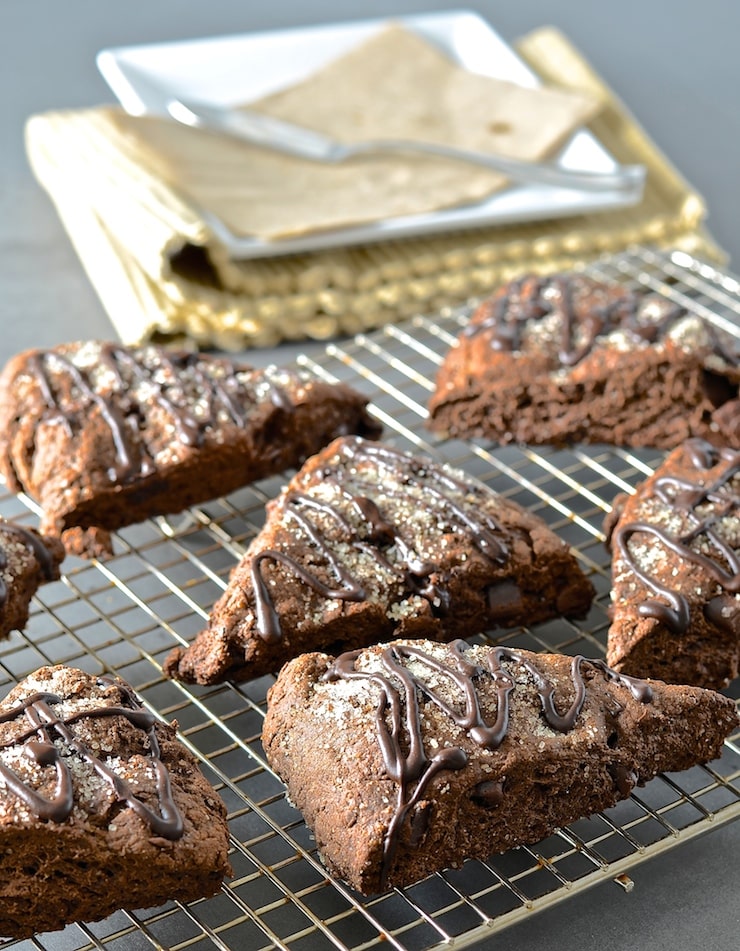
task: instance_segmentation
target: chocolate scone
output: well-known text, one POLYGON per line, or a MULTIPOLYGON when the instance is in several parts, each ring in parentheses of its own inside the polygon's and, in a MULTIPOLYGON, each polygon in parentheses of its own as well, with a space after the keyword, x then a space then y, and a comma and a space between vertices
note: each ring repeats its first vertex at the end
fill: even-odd
POLYGON ((337 439, 303 466, 278 498, 269 504, 266 524, 230 577, 229 585, 213 609, 208 627, 185 652, 176 648, 165 663, 169 675, 199 684, 243 680, 279 669, 284 662, 302 651, 348 649, 403 635, 444 640, 494 627, 530 624, 558 615, 585 616, 594 592, 567 545, 554 535, 542 520, 460 472, 355 436, 337 439))
POLYGON ((174 730, 144 709, 128 684, 118 679, 92 676, 77 669, 59 666, 42 668, 16 686, 0 704, 0 849, 4 858, 0 889, 0 935, 17 938, 63 928, 68 922, 100 920, 118 909, 153 907, 171 899, 188 901, 214 894, 230 870, 225 808, 185 747, 177 741, 174 730))
POLYGON ((612 554, 612 622, 609 630, 607 659, 618 671, 719 689, 738 676, 740 660, 740 450, 716 448, 701 440, 690 440, 669 455, 663 464, 630 496, 620 496, 606 525, 612 554))
POLYGON ((0 377, 0 470, 14 491, 25 491, 43 506, 42 532, 58 535, 66 531, 65 545, 80 554, 104 554, 110 551, 110 531, 155 515, 177 512, 202 501, 222 495, 258 479, 295 467, 338 435, 354 432, 373 437, 380 428, 366 413, 366 398, 343 384, 332 385, 300 371, 241 368, 224 359, 201 354, 173 353, 153 345, 138 348, 94 341, 64 344, 50 351, 29 350, 11 359, 0 377))
POLYGON ((615 673, 602 661, 492 647, 404 640, 332 657, 319 653, 307 654, 287 664, 270 691, 262 739, 268 761, 287 786, 291 801, 301 810, 329 871, 366 895, 413 883, 433 872, 540 840, 561 826, 611 806, 659 772, 681 770, 719 756, 724 739, 739 723, 734 701, 713 691, 637 680, 615 673))
POLYGON ((740 448, 739 370, 737 340, 705 319, 681 308, 659 294, 634 291, 617 283, 601 282, 579 273, 541 277, 532 275, 507 283, 479 307, 443 361, 429 406, 431 429, 461 438, 484 437, 497 441, 563 445, 573 442, 601 442, 618 445, 673 448, 689 437, 699 437, 740 448))
POLYGON ((60 541, 55 538, 41 535, 33 529, 0 519, 0 638, 7 637, 12 630, 22 630, 28 620, 30 601, 41 583, 59 578, 59 566, 64 557, 64 550, 60 541))

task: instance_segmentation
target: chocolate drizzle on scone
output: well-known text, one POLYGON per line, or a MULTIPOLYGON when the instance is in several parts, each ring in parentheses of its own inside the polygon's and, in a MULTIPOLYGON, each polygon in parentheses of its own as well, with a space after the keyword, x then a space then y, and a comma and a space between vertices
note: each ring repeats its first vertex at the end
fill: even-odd
POLYGON ((618 670, 662 679, 674 683, 688 683, 720 689, 737 676, 740 669, 740 450, 715 446, 694 438, 675 450, 635 492, 618 498, 604 526, 612 553, 612 622, 608 633, 607 661, 618 670))
POLYGON ((697 472, 714 467, 721 461, 726 463, 721 474, 708 485, 700 478, 695 480, 669 475, 660 476, 652 484, 653 495, 671 513, 677 516, 679 525, 687 527, 676 531, 662 525, 639 521, 620 524, 614 534, 614 541, 627 565, 647 586, 666 601, 648 600, 639 605, 639 614, 643 617, 654 617, 676 634, 685 634, 690 623, 690 607, 688 599, 680 590, 658 580, 649 568, 643 568, 630 551, 630 541, 638 534, 650 536, 678 557, 701 566, 724 592, 740 594, 740 560, 737 537, 728 540, 723 524, 724 519, 738 519, 740 506, 740 452, 726 449, 719 450, 702 441, 692 440, 687 449, 697 472))
POLYGON ((404 638, 335 657, 324 653, 304 654, 285 665, 269 692, 262 741, 268 763, 285 782, 291 801, 302 811, 327 869, 366 895, 411 884, 436 871, 544 839, 557 828, 610 807, 660 772, 684 769, 719 755, 724 739, 739 723, 734 701, 716 692, 625 677, 602 661, 486 644, 440 643, 404 638))
POLYGON ((59 553, 51 550, 44 541, 44 539, 35 532, 5 521, 0 521, 0 611, 8 599, 9 588, 3 577, 3 572, 9 565, 9 557, 2 543, 2 535, 6 534, 18 539, 27 548, 31 551, 40 569, 44 581, 50 581, 58 578, 59 553))
MULTIPOLYGON (((591 352, 597 339, 620 330, 637 342, 654 343, 662 338, 678 321, 687 316, 687 310, 666 300, 661 301, 655 314, 645 317, 649 313, 647 293, 628 289, 620 296, 604 298, 603 303, 595 303, 585 315, 579 315, 573 301, 574 292, 583 288, 583 276, 572 274, 513 280, 507 286, 505 292, 494 298, 483 319, 471 322, 463 333, 469 337, 484 333, 489 334, 493 350, 512 352, 522 350, 526 325, 543 320, 551 315, 557 315, 560 323, 557 351, 560 363, 567 368, 576 365, 591 352)), ((706 332, 711 341, 712 352, 730 365, 738 365, 739 355, 723 344, 713 327, 705 322, 706 332)))
POLYGON ((491 517, 461 503, 470 488, 451 474, 399 451, 358 440, 345 440, 339 450, 345 466, 328 466, 322 474, 324 480, 341 487, 340 499, 345 507, 348 502, 361 519, 361 527, 354 527, 336 505, 316 499, 304 492, 289 490, 283 497, 283 511, 307 539, 307 544, 315 549, 339 584, 331 588, 299 558, 273 549, 264 549, 251 560, 251 572, 257 616, 256 627, 261 637, 268 642, 281 638, 280 621, 262 574, 264 561, 278 561, 324 598, 359 602, 365 600, 367 593, 360 580, 337 556, 320 524, 327 517, 342 530, 341 543, 368 555, 388 570, 390 563, 382 551, 393 545, 400 560, 409 593, 423 597, 438 611, 446 610, 446 598, 442 589, 429 580, 437 567, 433 562, 420 558, 403 539, 400 525, 387 520, 374 501, 362 492, 377 493, 378 477, 382 479, 386 498, 402 498, 412 486, 423 489, 424 495, 416 501, 428 514, 436 516, 451 530, 461 533, 484 557, 503 565, 508 557, 507 547, 499 528, 491 517), (363 477, 358 469, 350 467, 353 461, 374 463, 375 467, 363 477), (318 513, 322 518, 312 520, 311 512, 318 513))
POLYGON ((122 680, 60 665, 40 668, 18 683, 0 703, 0 853, 3 857, 3 875, 0 881, 0 937, 22 938, 63 928, 72 921, 96 922, 118 910, 157 907, 169 901, 189 902, 216 894, 230 870, 226 807, 199 769, 195 756, 177 739, 175 727, 160 720, 145 709, 131 686, 122 680))
POLYGON ((667 289, 662 293, 576 272, 546 276, 528 274, 506 283, 480 304, 442 361, 429 404, 429 427, 455 438, 485 437, 501 442, 565 445, 580 442, 673 448, 692 436, 740 448, 740 346, 729 322, 667 289))
MULTIPOLYGON (((95 405, 108 427, 115 447, 116 465, 109 470, 111 481, 124 481, 151 474, 154 462, 143 453, 138 463, 132 459, 129 447, 131 425, 140 413, 140 403, 150 401, 158 404, 172 422, 176 438, 187 446, 201 446, 208 430, 226 420, 243 427, 248 417, 248 401, 233 364, 223 360, 218 363, 218 375, 205 370, 202 358, 197 354, 168 352, 154 348, 126 349, 107 342, 97 345, 97 363, 93 368, 76 365, 74 358, 57 351, 38 351, 28 359, 28 369, 35 379, 47 405, 46 419, 58 420, 70 436, 89 407, 95 405), (58 395, 60 374, 68 376, 79 400, 73 408, 64 407, 58 395), (94 375, 109 377, 105 388, 95 382, 94 375), (198 399, 187 398, 186 388, 192 389, 198 399)), ((294 408, 280 387, 266 376, 272 402, 287 412, 294 408)))
POLYGON ((35 530, 0 518, 0 638, 5 637, 13 630, 23 630, 28 620, 31 601, 41 584, 58 579, 60 575, 59 568, 64 556, 63 545, 58 539, 41 534, 35 530))
POLYGON ((41 532, 61 536, 69 552, 100 557, 113 553, 111 531, 149 517, 178 512, 303 463, 305 459, 342 433, 358 433, 373 438, 381 429, 367 411, 367 399, 343 383, 329 383, 301 369, 270 366, 258 370, 214 355, 172 352, 152 344, 136 347, 93 340, 72 342, 47 350, 30 350, 11 358, 0 375, 0 471, 13 491, 28 493, 42 508, 41 532))
POLYGON ((400 636, 420 636, 443 641, 490 628, 534 623, 558 615, 582 617, 589 608, 594 591, 568 546, 548 529, 544 521, 480 482, 427 457, 410 455, 383 444, 349 436, 339 438, 308 460, 276 499, 268 503, 266 523, 232 573, 227 588, 212 610, 209 623, 187 650, 176 648, 164 662, 167 675, 200 683, 247 679, 278 670, 284 662, 302 651, 328 649, 335 653, 400 636))
MULTIPOLYGON (((497 750, 508 734, 512 693, 516 686, 515 677, 502 665, 515 664, 525 669, 533 679, 546 723, 552 730, 563 733, 574 729, 586 698, 586 683, 581 669, 585 664, 601 672, 606 679, 628 688, 636 700, 645 704, 652 700, 652 687, 644 681, 618 674, 600 660, 591 660, 577 654, 571 662, 573 699, 563 713, 558 712, 553 684, 531 659, 518 651, 503 647, 492 648, 485 656, 485 665, 471 662, 465 655, 466 643, 457 640, 449 645, 447 658, 440 660, 413 644, 395 643, 384 649, 381 656, 382 671, 356 668, 355 663, 364 651, 348 652, 336 658, 321 679, 325 682, 340 680, 368 680, 381 689, 376 711, 377 737, 387 774, 398 786, 397 802, 384 839, 381 885, 385 884, 399 844, 400 830, 424 795, 432 779, 443 770, 463 770, 469 761, 466 752, 459 746, 443 747, 430 755, 422 726, 422 702, 431 702, 483 749, 497 750), (496 698, 496 720, 490 725, 481 712, 480 682, 483 678, 494 682, 496 698), (456 706, 446 700, 437 686, 441 678, 451 681, 460 704, 456 706)), ((476 786, 471 797, 490 805, 501 805, 505 792, 503 784, 489 781, 476 786)), ((423 834, 423 828, 411 829, 411 836, 423 834)))
POLYGON ((98 686, 114 685, 120 692, 123 703, 88 707, 65 716, 57 712, 65 698, 51 692, 36 692, 0 715, 0 723, 8 723, 25 718, 26 728, 0 743, 0 750, 22 745, 25 756, 40 767, 49 767, 55 769, 56 781, 53 795, 47 798, 0 760, 0 776, 5 787, 22 801, 34 816, 43 820, 62 822, 71 816, 75 803, 72 770, 61 751, 62 746, 90 765, 112 790, 119 801, 123 802, 147 823, 153 833, 169 840, 178 840, 183 834, 183 822, 172 796, 168 771, 160 759, 160 750, 155 728, 157 719, 142 707, 132 690, 120 681, 102 677, 97 680, 98 686), (79 721, 93 718, 122 716, 133 726, 145 732, 149 749, 149 762, 156 778, 159 812, 155 812, 138 796, 129 782, 119 775, 85 744, 71 727, 79 721))

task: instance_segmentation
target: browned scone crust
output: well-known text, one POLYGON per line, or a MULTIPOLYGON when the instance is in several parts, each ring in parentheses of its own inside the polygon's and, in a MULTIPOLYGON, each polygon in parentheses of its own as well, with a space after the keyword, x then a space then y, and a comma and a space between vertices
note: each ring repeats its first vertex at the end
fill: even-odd
POLYGON ((585 616, 594 592, 570 550, 539 518, 459 472, 358 437, 341 437, 308 461, 276 500, 269 503, 266 524, 232 574, 227 589, 214 607, 207 628, 186 651, 176 649, 165 663, 169 675, 198 684, 242 680, 278 670, 285 661, 306 650, 344 650, 397 636, 420 636, 442 640, 497 626, 529 625, 556 615, 585 616))
POLYGON ((618 670, 640 676, 656 677, 670 682, 720 688, 739 675, 740 656, 740 451, 716 448, 701 440, 690 440, 670 454, 656 472, 636 489, 635 495, 619 497, 606 526, 612 552, 612 622, 609 630, 607 660, 618 670))
POLYGON ((295 466, 338 435, 351 432, 377 436, 380 427, 367 415, 365 398, 347 386, 329 384, 300 371, 241 368, 224 359, 202 354, 173 353, 153 345, 134 347, 91 341, 65 344, 49 351, 29 350, 11 359, 0 377, 0 470, 14 491, 25 491, 43 506, 42 532, 58 535, 69 529, 68 548, 84 555, 110 552, 110 531, 154 515, 174 512, 295 466))
POLYGON ((739 724, 733 700, 711 691, 619 677, 601 662, 487 646, 401 641, 346 654, 336 660, 320 652, 302 656, 287 664, 270 690, 262 740, 269 763, 285 783, 291 800, 302 812, 329 872, 366 895, 408 885, 434 872, 542 839, 558 827, 611 806, 659 772, 681 770, 719 756, 724 738, 739 724))
POLYGON ((530 275, 504 285, 478 308, 441 365, 429 407, 431 429, 459 438, 482 437, 498 441, 561 445, 577 442, 672 448, 691 436, 740 447, 740 370, 735 340, 702 319, 679 308, 658 294, 639 294, 619 284, 600 281, 575 273, 543 277, 530 275))
POLYGON ((100 920, 119 908, 132 909, 157 906, 171 899, 189 901, 214 894, 229 871, 228 836, 224 805, 199 770, 195 759, 176 739, 174 729, 145 711, 129 686, 119 679, 98 678, 72 668, 60 666, 41 668, 13 689, 0 704, 0 849, 4 858, 0 889, 0 935, 17 938, 62 928, 70 922, 100 920))
POLYGON ((64 550, 60 541, 55 538, 41 535, 33 529, 0 519, 0 638, 7 637, 11 631, 23 629, 28 619, 31 599, 42 582, 59 579, 59 566, 64 557, 64 550))

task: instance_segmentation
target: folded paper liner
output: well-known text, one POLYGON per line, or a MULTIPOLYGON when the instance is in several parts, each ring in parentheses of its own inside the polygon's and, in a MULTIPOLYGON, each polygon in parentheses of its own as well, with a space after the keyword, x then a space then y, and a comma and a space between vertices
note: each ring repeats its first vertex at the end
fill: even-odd
MULTIPOLYGON (((490 169, 443 158, 407 153, 359 157, 337 164, 322 164, 253 145, 225 135, 191 128, 157 117, 133 117, 113 110, 106 115, 109 136, 130 159, 154 173, 175 190, 220 219, 234 235, 274 240, 478 202, 508 184, 504 175, 490 169)), ((392 25, 295 85, 248 105, 251 110, 321 132, 347 143, 389 138, 424 141, 533 161, 548 157, 599 110, 599 101, 586 95, 546 88, 531 89, 466 71, 418 35, 392 25)))
MULTIPOLYGON (((448 234, 252 260, 233 260, 209 227, 200 207, 214 207, 215 192, 192 197, 197 178, 208 192, 215 178, 202 164, 212 152, 199 144, 216 137, 158 120, 134 120, 112 107, 48 113, 30 118, 26 131, 27 152, 36 176, 48 192, 121 339, 130 344, 152 339, 181 345, 232 350, 274 345, 282 340, 325 339, 370 329, 422 312, 459 304, 488 293, 495 284, 525 270, 545 271, 569 267, 640 242, 675 247, 722 263, 724 255, 704 229, 705 209, 702 200, 677 173, 566 38, 550 27, 524 37, 517 49, 550 87, 583 94, 574 100, 593 117, 588 126, 620 163, 645 163, 649 174, 644 199, 637 207, 549 221, 471 229, 448 234), (189 137, 188 159, 177 168, 183 137, 189 137)), ((339 99, 336 114, 324 107, 326 97, 316 94, 343 62, 338 61, 307 82, 318 84, 309 94, 316 100, 315 127, 351 140, 369 135, 367 124, 381 121, 372 111, 340 120, 345 97, 339 99)), ((283 219, 265 205, 260 212, 264 235, 326 227, 337 219, 320 218, 322 201, 309 201, 283 219)), ((423 160, 441 188, 432 199, 457 204, 462 198, 440 197, 451 182, 477 178, 468 166, 461 177, 458 164, 423 160)), ((303 92, 298 86, 260 101, 259 109, 295 121, 303 92)), ((484 148, 485 123, 472 116, 458 125, 466 147, 484 148)), ((225 186, 221 213, 233 231, 240 212, 225 186)), ((430 131, 423 112, 406 118, 406 129, 421 121, 423 137, 448 133, 430 131)), ((562 141, 563 131, 539 146, 546 152, 562 141)), ((500 136, 513 125, 502 119, 493 122, 500 136)), ((259 152, 246 144, 226 143, 227 148, 259 152)), ((344 207, 344 221, 358 222, 344 207)), ((315 174, 337 171, 313 167, 315 174)), ((388 189, 389 202, 400 189, 388 189)), ((491 190, 503 183, 489 180, 491 190)))

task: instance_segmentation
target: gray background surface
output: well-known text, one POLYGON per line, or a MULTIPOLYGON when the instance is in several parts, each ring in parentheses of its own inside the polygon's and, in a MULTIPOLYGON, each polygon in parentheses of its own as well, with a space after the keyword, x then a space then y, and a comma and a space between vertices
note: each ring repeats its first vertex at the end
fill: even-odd
MULTIPOLYGON (((45 194, 34 182, 24 157, 22 128, 29 113, 59 108, 89 106, 112 101, 112 95, 95 68, 94 55, 102 47, 454 8, 455 3, 427 0, 390 3, 365 0, 269 0, 210 0, 199 4, 173 0, 130 0, 118 4, 87 0, 0 0, 0 362, 26 346, 46 346, 73 337, 111 337, 112 329, 45 194)), ((613 5, 584 0, 493 2, 461 5, 478 11, 509 41, 545 23, 560 27, 582 51, 683 174, 705 197, 710 213, 709 230, 730 256, 730 268, 740 269, 740 189, 737 184, 740 149, 740 60, 737 45, 740 28, 740 5, 730 0, 621 0, 613 5)), ((740 946, 740 822, 640 866, 632 875, 637 887, 629 895, 609 882, 482 943, 481 948, 556 949, 615 951, 694 951, 733 951, 740 946)), ((249 354, 252 362, 290 359, 296 349, 284 348, 281 353, 249 354)))

